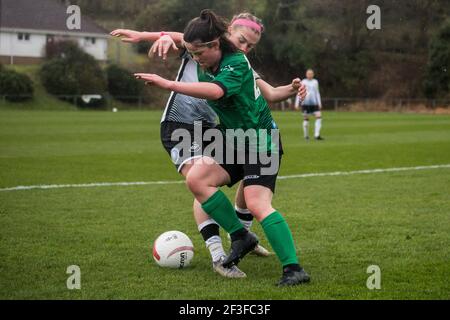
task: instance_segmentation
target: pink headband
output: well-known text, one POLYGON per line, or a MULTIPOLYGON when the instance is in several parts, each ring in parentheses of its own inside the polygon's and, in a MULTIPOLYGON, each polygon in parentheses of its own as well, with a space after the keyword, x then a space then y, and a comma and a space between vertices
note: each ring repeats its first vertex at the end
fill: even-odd
POLYGON ((232 26, 238 25, 243 26, 245 26, 253 29, 261 33, 262 29, 260 25, 257 23, 253 21, 246 19, 236 19, 232 24, 232 26))

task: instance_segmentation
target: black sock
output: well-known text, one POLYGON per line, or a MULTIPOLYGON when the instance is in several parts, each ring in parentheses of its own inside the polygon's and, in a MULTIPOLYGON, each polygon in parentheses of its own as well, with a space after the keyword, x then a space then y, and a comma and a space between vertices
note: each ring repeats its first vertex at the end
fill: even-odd
POLYGON ((235 209, 236 214, 238 217, 240 219, 244 221, 252 221, 254 217, 253 216, 251 213, 242 213, 236 210, 235 209))
POLYGON ((299 264, 289 264, 285 266, 283 266, 283 273, 296 272, 302 271, 300 270, 302 269, 299 264))
POLYGON ((247 235, 248 231, 244 228, 242 228, 230 234, 231 240, 234 241, 244 238, 247 235))
POLYGON ((204 240, 205 241, 206 241, 212 237, 215 236, 220 236, 219 229, 219 225, 218 225, 214 223, 212 224, 210 224, 204 227, 200 232, 204 240))

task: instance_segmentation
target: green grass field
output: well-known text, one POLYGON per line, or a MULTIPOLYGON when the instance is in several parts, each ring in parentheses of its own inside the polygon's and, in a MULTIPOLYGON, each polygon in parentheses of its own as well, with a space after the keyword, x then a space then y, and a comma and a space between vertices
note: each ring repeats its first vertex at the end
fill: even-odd
MULTIPOLYGON (((249 255, 239 265, 249 276, 242 280, 230 280, 213 273, 208 253, 192 217, 192 197, 183 184, 173 184, 11 191, 0 191, 0 299, 450 299, 450 167, 421 170, 302 178, 279 180, 273 205, 285 215, 297 244, 301 263, 312 276, 311 284, 282 290, 274 286, 282 272, 276 257, 260 258, 249 255), (175 229, 187 233, 195 243, 195 256, 191 267, 184 270, 161 269, 153 261, 150 247, 160 233, 175 229), (366 288, 367 269, 371 264, 381 267, 381 290, 370 290, 366 288), (81 269, 81 290, 68 290, 66 268, 77 264, 81 269)), ((1 109, 0 114, 0 189, 23 185, 74 184, 102 182, 165 181, 180 180, 159 140, 159 112, 134 112, 20 111, 1 109)), ((324 142, 304 141, 301 136, 300 113, 273 113, 281 129, 285 152, 281 175, 450 164, 450 116, 380 113, 326 113, 323 125, 324 142)), ((263 245, 268 245, 259 225, 255 223, 254 230, 260 237, 263 245)), ((236 188, 224 189, 231 198, 236 188)))

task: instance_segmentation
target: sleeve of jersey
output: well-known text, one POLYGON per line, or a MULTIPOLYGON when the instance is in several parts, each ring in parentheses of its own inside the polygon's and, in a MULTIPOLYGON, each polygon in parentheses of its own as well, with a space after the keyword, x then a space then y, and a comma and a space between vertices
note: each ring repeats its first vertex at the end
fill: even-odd
POLYGON ((262 79, 260 75, 254 70, 253 71, 253 75, 255 80, 257 80, 262 79))
POLYGON ((317 88, 316 88, 317 90, 316 95, 317 93, 317 97, 318 105, 321 106, 322 106, 321 97, 319 89, 319 85, 317 81, 317 88))
POLYGON ((189 54, 186 49, 182 49, 180 53, 179 58, 184 59, 189 57, 189 54))
POLYGON ((245 72, 248 72, 249 68, 248 63, 238 61, 240 62, 231 63, 227 65, 222 67, 221 70, 212 83, 219 85, 224 91, 224 99, 240 93, 242 85, 245 72))

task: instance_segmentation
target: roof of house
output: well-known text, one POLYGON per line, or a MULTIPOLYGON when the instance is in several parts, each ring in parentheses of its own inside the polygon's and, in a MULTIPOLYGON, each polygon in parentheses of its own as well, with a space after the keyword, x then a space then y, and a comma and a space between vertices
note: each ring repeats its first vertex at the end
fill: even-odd
POLYGON ((100 34, 107 34, 106 30, 99 26, 88 17, 81 12, 81 30, 68 30, 66 22, 70 16, 67 12, 68 7, 63 0, 0 0, 0 28, 38 30, 43 30, 57 32, 62 32, 100 34))

